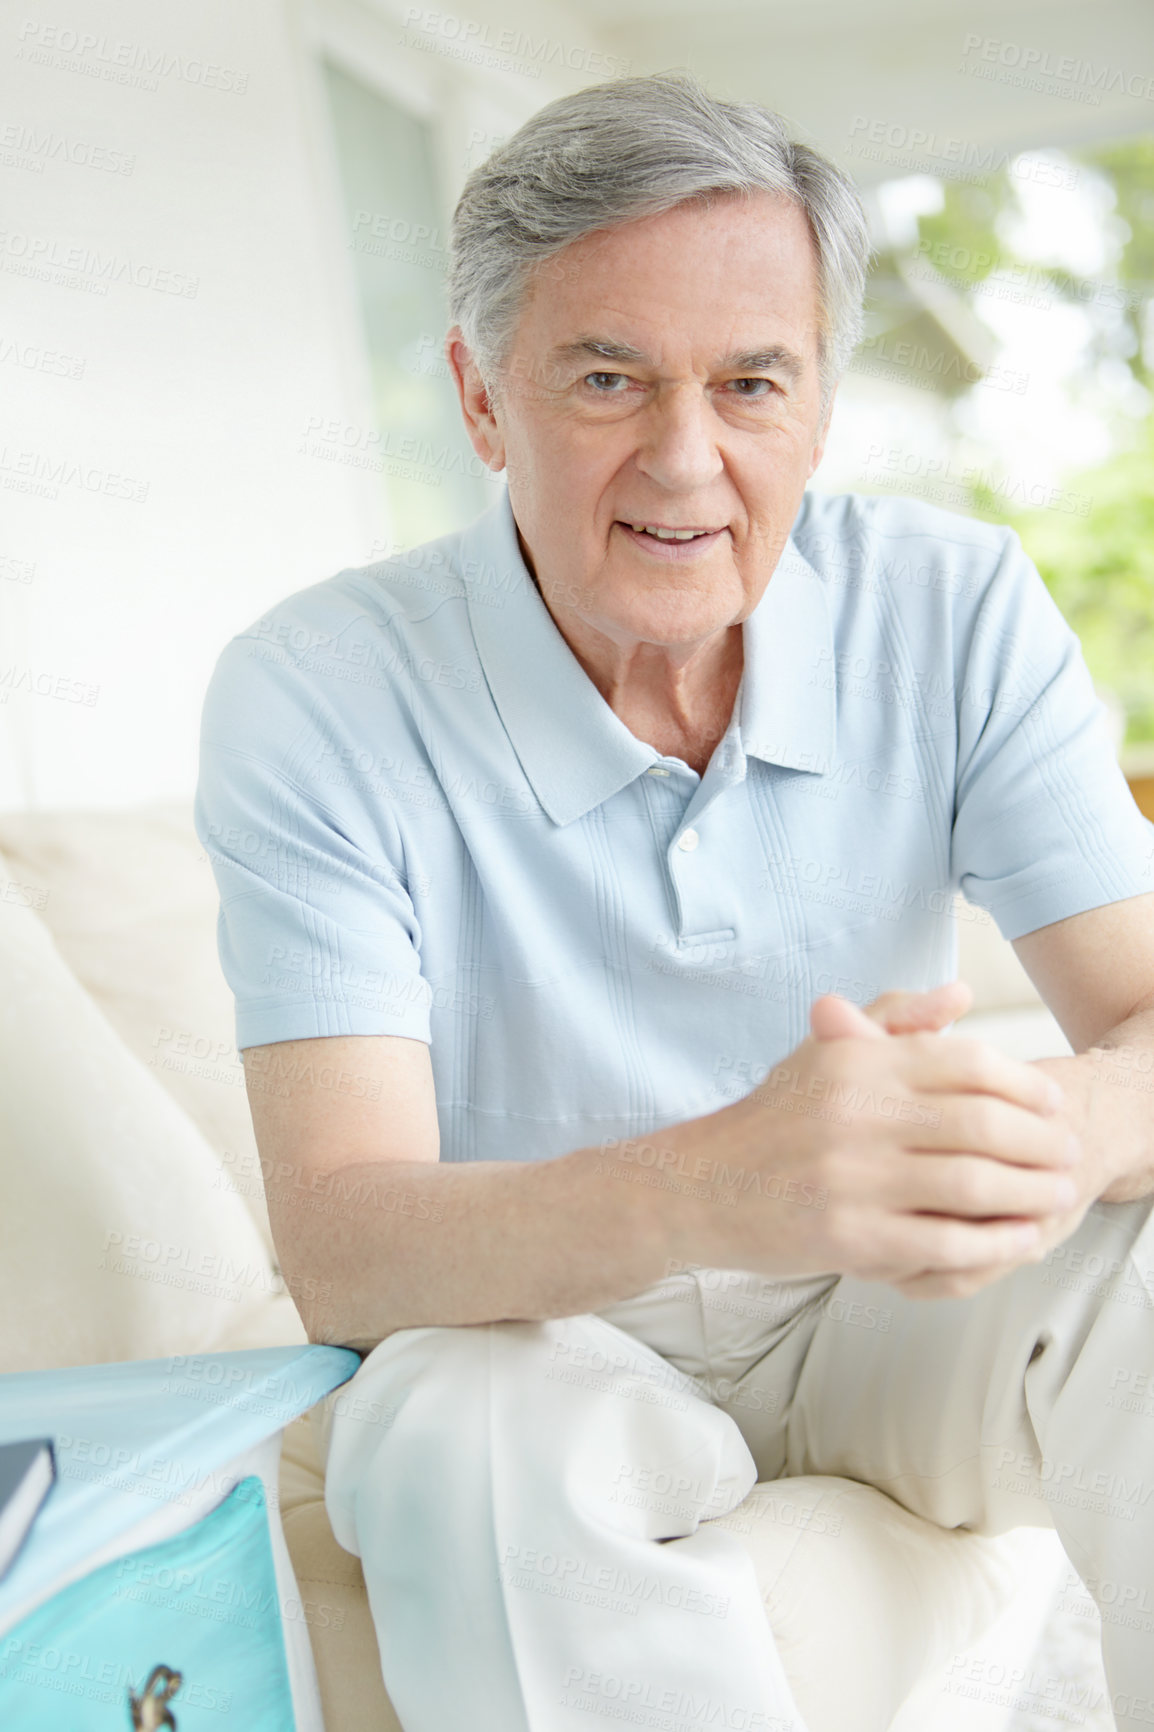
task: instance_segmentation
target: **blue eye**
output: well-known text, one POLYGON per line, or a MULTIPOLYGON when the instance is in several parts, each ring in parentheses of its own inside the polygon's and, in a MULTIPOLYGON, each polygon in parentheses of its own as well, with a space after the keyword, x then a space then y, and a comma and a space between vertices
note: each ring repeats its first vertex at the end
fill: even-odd
POLYGON ((595 390, 607 394, 629 383, 628 377, 619 373, 605 372, 595 372, 586 376, 586 382, 592 385, 595 390))
POLYGON ((739 378, 730 382, 734 387, 738 387, 738 394, 749 397, 762 396, 770 392, 774 388, 771 381, 760 377, 739 378), (743 387, 755 387, 758 389, 739 389, 743 387))

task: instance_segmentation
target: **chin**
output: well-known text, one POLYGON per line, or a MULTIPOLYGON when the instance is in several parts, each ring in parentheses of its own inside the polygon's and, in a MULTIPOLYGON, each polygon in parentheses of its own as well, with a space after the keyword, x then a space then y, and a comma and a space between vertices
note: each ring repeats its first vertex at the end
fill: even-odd
POLYGON ((701 641, 725 630, 732 622, 731 612, 712 606, 678 605, 678 598, 670 597, 668 606, 654 605, 654 598, 640 599, 635 607, 601 612, 600 617, 594 616, 591 622, 609 635, 630 638, 659 645, 676 645, 701 641))

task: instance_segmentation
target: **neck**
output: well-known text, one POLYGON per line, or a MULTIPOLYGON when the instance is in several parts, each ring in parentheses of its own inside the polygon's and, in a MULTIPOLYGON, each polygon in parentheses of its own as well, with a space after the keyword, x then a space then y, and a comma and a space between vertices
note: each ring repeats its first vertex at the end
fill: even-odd
POLYGON ((559 629, 602 696, 630 731, 664 756, 680 758, 701 775, 728 726, 743 668, 743 638, 741 624, 732 625, 689 649, 641 643, 619 645, 581 622, 558 622, 559 629))

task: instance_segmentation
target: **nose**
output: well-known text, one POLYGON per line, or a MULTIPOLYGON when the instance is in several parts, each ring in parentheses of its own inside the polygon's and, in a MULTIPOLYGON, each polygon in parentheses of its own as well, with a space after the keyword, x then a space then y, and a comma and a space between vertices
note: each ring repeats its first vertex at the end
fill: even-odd
POLYGON ((724 467, 716 438, 717 418, 702 389, 688 382, 660 389, 642 417, 641 438, 635 461, 640 471, 664 490, 681 492, 698 489, 715 480, 724 467))

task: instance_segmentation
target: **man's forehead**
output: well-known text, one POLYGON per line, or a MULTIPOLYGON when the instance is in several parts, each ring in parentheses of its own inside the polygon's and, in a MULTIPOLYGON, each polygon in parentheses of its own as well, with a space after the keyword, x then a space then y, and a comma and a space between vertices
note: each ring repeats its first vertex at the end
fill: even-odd
POLYGON ((819 289, 813 240, 804 213, 788 200, 759 194, 748 197, 728 196, 711 203, 699 200, 580 237, 537 266, 521 314, 521 334, 560 367, 590 360, 682 369, 691 355, 694 369, 760 372, 775 368, 795 375, 813 362, 820 322, 819 289))

